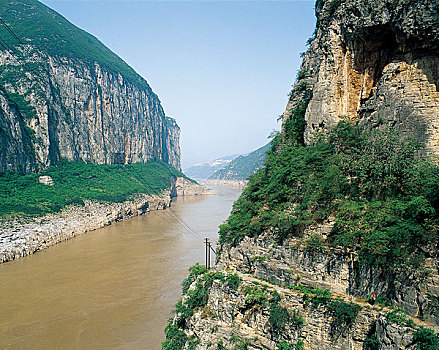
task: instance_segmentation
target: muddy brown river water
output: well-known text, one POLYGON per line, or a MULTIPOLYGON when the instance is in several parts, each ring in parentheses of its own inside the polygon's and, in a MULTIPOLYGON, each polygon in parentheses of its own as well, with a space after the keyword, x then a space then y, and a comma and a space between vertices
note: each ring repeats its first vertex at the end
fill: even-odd
POLYGON ((62 243, 30 256, 0 265, 0 349, 160 349, 164 328, 174 306, 181 294, 180 284, 186 275, 188 267, 197 262, 204 263, 204 249, 202 238, 207 237, 216 242, 218 225, 226 219, 233 203, 240 194, 240 189, 228 187, 218 187, 216 195, 180 198, 166 211, 153 212, 91 232, 62 243), (196 234, 190 233, 177 218, 181 218, 196 234))

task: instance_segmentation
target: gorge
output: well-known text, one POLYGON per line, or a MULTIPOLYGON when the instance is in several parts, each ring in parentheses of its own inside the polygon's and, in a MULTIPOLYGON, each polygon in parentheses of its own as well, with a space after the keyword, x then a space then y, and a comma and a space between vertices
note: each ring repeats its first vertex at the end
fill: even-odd
POLYGON ((217 227, 227 216, 233 203, 241 192, 233 188, 217 188, 217 195, 176 197, 170 208, 150 212, 145 215, 133 217, 76 237, 32 255, 0 264, 0 309, 2 313, 0 320, 0 348, 39 349, 61 348, 106 349, 126 348, 131 349, 159 349, 164 336, 163 331, 173 306, 181 294, 180 286, 189 266, 204 260, 203 238, 207 237, 215 242, 217 238, 217 227), (181 225, 183 220, 197 236, 181 225))
MULTIPOLYGON (((283 113, 281 131, 273 133, 271 143, 243 157, 224 157, 198 167, 194 172, 203 175, 222 164, 213 181, 245 184, 245 188, 219 187, 213 193, 181 173, 180 129, 175 120, 166 115, 159 99, 145 79, 97 39, 37 0, 11 0, 0 4, 0 106, 0 310, 0 348, 159 348, 163 350, 316 350, 439 350, 439 0, 317 0, 315 4, 316 28, 309 41, 283 113), (212 240, 216 263, 212 269, 202 265, 204 247, 210 253, 206 238, 212 240)), ((266 77, 267 83, 254 85, 267 94, 275 88, 268 83, 271 67, 266 72, 256 69, 252 58, 269 50, 259 43, 255 52, 242 40, 229 46, 229 38, 205 35, 240 28, 259 38, 269 29, 249 27, 250 12, 238 12, 238 26, 217 26, 212 18, 233 14, 215 6, 205 13, 203 33, 190 20, 184 23, 179 2, 175 17, 168 16, 167 2, 161 10, 167 20, 161 36, 151 32, 149 40, 160 38, 180 49, 172 58, 191 57, 193 66, 202 67, 194 46, 209 53, 206 61, 212 75, 172 65, 165 67, 177 84, 172 86, 180 100, 202 81, 202 74, 218 89, 183 101, 200 129, 218 132, 225 122, 207 118, 214 111, 226 116, 254 98, 248 90, 241 100, 218 68, 266 77), (225 50, 251 55, 234 70, 231 60, 223 60, 219 54, 225 50), (194 31, 199 47, 186 40, 186 27, 194 31), (222 107, 221 91, 235 98, 230 106, 222 107), (185 69, 187 81, 171 75, 185 69), (178 35, 170 35, 165 26, 176 28, 178 35), (200 107, 208 100, 209 108, 200 107)), ((229 123, 228 129, 245 124, 240 137, 245 142, 256 119, 250 107, 229 123)), ((290 43, 278 41, 274 61, 290 43)), ((212 145, 204 143, 193 152, 201 154, 212 145)), ((220 135, 220 144, 232 143, 226 135, 220 135)), ((164 61, 165 53, 155 50, 156 59, 164 61)), ((149 30, 154 26, 142 19, 141 25, 149 30)))
MULTIPOLYGON (((0 263, 27 255, 69 238, 151 210, 167 208, 179 191, 175 183, 181 183, 179 138, 180 130, 175 120, 165 115, 159 99, 145 80, 120 58, 93 36, 75 26, 59 14, 36 0, 26 1, 17 0, 2 3, 0 9, 3 30, 0 54, 0 218, 0 263)), ((199 193, 195 183, 183 181, 186 192, 199 193)))

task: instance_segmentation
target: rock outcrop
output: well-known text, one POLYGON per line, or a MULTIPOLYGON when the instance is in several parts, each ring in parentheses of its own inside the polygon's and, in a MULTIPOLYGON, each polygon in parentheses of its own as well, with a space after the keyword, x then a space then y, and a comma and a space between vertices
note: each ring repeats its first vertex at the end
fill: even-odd
POLYGON ((193 196, 200 195, 213 194, 213 192, 206 187, 188 179, 183 177, 177 177, 173 185, 173 189, 171 195, 176 197, 181 196, 193 196))
POLYGON ((354 1, 329 0, 317 1, 316 10, 318 21, 315 38, 311 38, 310 47, 304 55, 301 69, 283 118, 284 122, 292 117, 291 110, 305 98, 310 100, 305 116, 306 122, 305 140, 310 143, 313 132, 333 126, 340 120, 361 120, 372 127, 384 124, 392 125, 403 135, 410 135, 416 137, 424 145, 427 152, 439 153, 439 12, 437 2, 429 0, 409 1, 402 0, 354 1))
MULTIPOLYGON (((338 329, 335 326, 335 318, 323 304, 319 305, 307 304, 303 302, 303 292, 270 284, 247 275, 241 275, 242 281, 238 289, 232 290, 219 280, 215 280, 210 292, 208 301, 204 310, 198 310, 190 320, 190 335, 195 335, 200 342, 196 349, 223 349, 217 344, 222 344, 227 349, 278 349, 281 344, 300 344, 307 349, 363 349, 364 341, 368 338, 371 325, 379 319, 379 312, 370 306, 364 306, 359 312, 353 325, 344 325, 338 329), (297 319, 281 328, 273 324, 273 318, 270 313, 270 301, 276 295, 280 296, 279 307, 290 312, 297 319), (251 304, 249 290, 256 291, 264 299, 262 303, 251 304)), ((388 332, 386 327, 381 333, 388 332)))
POLYGON ((413 337, 420 326, 439 332, 437 312, 437 286, 438 270, 433 271, 421 284, 417 278, 412 281, 384 276, 377 270, 372 270, 360 265, 352 253, 340 251, 313 252, 306 249, 300 240, 291 240, 282 245, 272 242, 268 236, 255 239, 247 238, 237 246, 222 245, 221 256, 214 271, 206 273, 195 280, 183 298, 172 322, 181 324, 185 314, 184 308, 193 304, 198 294, 207 293, 206 303, 195 309, 193 315, 184 320, 189 343, 195 344, 195 349, 314 349, 336 350, 393 349, 419 349, 413 337), (372 293, 394 293, 389 299, 397 299, 392 307, 382 304, 371 305, 365 297, 372 293), (240 284, 233 289, 229 279, 231 275, 239 276, 240 284), (213 279, 211 287, 199 283, 213 279), (408 310, 408 315, 403 309, 394 308, 399 305, 408 310))
POLYGON ((38 2, 16 0, 1 6, 0 15, 19 35, 23 44, 13 45, 9 39, 10 50, 0 49, 0 65, 2 72, 0 84, 0 173, 7 170, 29 172, 40 170, 57 163, 58 159, 79 160, 101 164, 122 164, 142 162, 152 159, 160 159, 180 169, 179 127, 172 118, 166 117, 159 99, 144 79, 134 72, 130 67, 95 38, 75 27, 61 16, 38 2), (90 45, 90 47, 77 48, 73 45, 90 45), (23 28, 34 28, 26 32, 23 28), (49 37, 42 37, 46 32, 49 37))

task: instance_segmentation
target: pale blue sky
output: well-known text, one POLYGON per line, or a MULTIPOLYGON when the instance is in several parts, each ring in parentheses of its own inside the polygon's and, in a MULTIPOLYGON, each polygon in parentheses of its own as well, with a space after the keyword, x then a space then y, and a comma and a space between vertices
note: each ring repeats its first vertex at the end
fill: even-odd
POLYGON ((299 53, 306 50, 305 42, 314 30, 314 1, 103 1, 42 0, 45 4, 59 12, 74 24, 94 35, 115 52, 145 78, 159 97, 167 115, 174 117, 182 129, 181 142, 183 169, 195 163, 209 160, 226 155, 249 152, 265 144, 271 131, 281 126, 275 121, 285 108, 288 94, 295 79, 300 63, 299 53))

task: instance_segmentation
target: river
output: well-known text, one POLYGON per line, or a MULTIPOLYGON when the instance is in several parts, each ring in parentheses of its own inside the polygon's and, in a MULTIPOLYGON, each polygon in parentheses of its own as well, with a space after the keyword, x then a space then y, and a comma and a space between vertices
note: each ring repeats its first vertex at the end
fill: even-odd
POLYGON ((150 213, 105 227, 54 246, 30 256, 0 265, 0 349, 159 349, 164 336, 163 330, 174 306, 181 294, 181 283, 187 273, 187 268, 197 262, 204 263, 204 248, 202 238, 207 237, 216 242, 218 225, 226 219, 233 203, 239 197, 240 189, 229 187, 217 187, 218 194, 213 195, 178 198, 169 209, 150 213), (183 224, 189 225, 192 233, 183 224))

